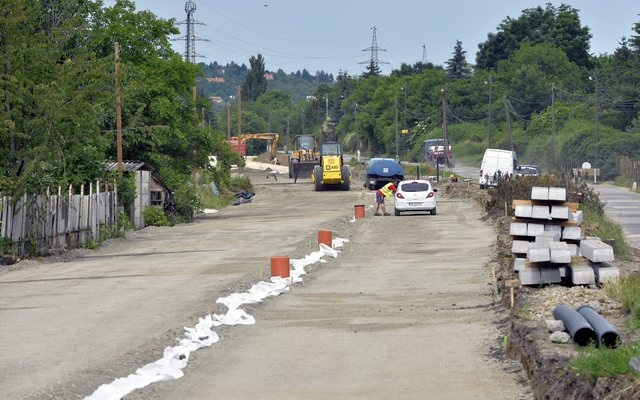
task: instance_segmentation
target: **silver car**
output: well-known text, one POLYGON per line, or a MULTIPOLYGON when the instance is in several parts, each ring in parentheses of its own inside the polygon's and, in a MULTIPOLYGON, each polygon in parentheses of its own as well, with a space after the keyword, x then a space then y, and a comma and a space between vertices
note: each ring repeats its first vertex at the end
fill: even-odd
POLYGON ((399 216, 401 212, 414 212, 429 211, 431 215, 436 215, 436 193, 438 190, 432 187, 431 183, 427 180, 406 180, 400 182, 396 192, 394 201, 395 215, 399 216))

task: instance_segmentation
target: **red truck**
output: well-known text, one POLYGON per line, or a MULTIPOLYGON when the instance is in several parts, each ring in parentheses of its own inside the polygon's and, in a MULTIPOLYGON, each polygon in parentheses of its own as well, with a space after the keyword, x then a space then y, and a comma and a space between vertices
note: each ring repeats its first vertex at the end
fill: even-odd
POLYGON ((246 143, 237 138, 232 138, 228 140, 225 141, 231 146, 232 151, 240 155, 244 158, 246 157, 246 143))

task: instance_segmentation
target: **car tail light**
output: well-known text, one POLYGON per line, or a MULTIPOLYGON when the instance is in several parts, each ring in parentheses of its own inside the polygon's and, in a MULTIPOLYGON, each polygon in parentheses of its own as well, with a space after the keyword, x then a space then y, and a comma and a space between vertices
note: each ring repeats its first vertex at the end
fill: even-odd
POLYGON ((435 193, 433 192, 429 192, 427 196, 427 198, 430 198, 435 196, 435 193))
POLYGON ((400 193, 396 193, 396 197, 402 199, 406 198, 400 193))

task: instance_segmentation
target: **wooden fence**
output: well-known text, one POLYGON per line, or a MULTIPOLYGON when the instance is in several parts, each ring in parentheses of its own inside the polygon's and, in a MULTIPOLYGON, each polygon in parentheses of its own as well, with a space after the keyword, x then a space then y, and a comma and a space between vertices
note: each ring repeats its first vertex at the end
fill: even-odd
POLYGON ((5 196, 1 197, 0 210, 0 240, 2 240, 2 253, 9 253, 15 256, 23 256, 27 254, 45 254, 53 251, 85 245, 91 241, 96 242, 101 241, 100 228, 115 226, 117 222, 117 190, 114 186, 101 192, 101 185, 98 181, 96 184, 90 183, 87 195, 83 184, 80 189, 80 194, 74 194, 71 185, 66 193, 59 186, 57 194, 51 194, 48 190, 46 195, 24 195, 17 199, 5 196))
POLYGON ((636 160, 631 159, 626 156, 617 156, 616 159, 616 163, 617 171, 618 175, 631 177, 636 184, 636 187, 640 182, 640 162, 636 160))

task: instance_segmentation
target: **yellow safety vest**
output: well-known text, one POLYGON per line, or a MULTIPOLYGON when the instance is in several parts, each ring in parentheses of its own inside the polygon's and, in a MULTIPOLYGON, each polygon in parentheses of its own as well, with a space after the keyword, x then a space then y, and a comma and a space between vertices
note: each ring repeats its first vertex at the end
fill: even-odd
POLYGON ((393 183, 389 183, 380 189, 380 193, 387 198, 389 198, 393 196, 393 191, 389 188, 393 185, 395 189, 395 187, 393 183))

